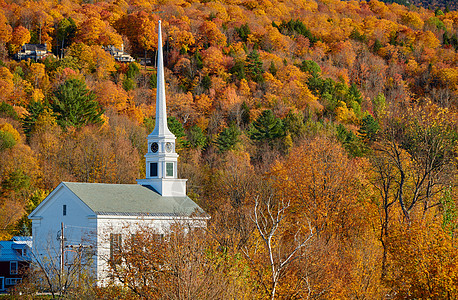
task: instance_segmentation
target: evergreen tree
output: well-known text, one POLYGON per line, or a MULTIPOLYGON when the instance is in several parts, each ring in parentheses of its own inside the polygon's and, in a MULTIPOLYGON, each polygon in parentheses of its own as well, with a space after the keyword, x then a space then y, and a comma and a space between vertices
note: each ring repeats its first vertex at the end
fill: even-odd
POLYGON ((158 73, 154 72, 150 75, 150 88, 155 89, 153 88, 157 88, 157 74, 158 73))
POLYGON ((377 134, 380 128, 379 124, 378 123, 373 117, 373 116, 369 114, 369 115, 365 116, 361 121, 361 126, 358 132, 363 140, 367 143, 372 142, 376 140, 377 134))
POLYGON ((273 75, 275 76, 276 75, 278 70, 277 69, 273 61, 272 61, 270 66, 269 68, 269 72, 273 75))
POLYGON ((272 26, 275 27, 280 30, 281 33, 284 34, 291 36, 301 35, 309 39, 311 45, 313 46, 318 40, 305 25, 302 21, 298 20, 289 20, 288 22, 284 21, 279 25, 278 24, 277 26, 275 22, 272 22, 272 26))
POLYGON ((241 106, 241 120, 243 125, 248 125, 251 121, 250 113, 250 109, 248 105, 247 105, 245 101, 244 101, 241 106))
POLYGON ((211 83, 211 78, 207 75, 205 75, 202 79, 200 84, 205 91, 206 91, 211 88, 212 82, 211 83))
POLYGON ((216 138, 216 143, 218 148, 220 152, 225 152, 229 150, 234 150, 236 146, 240 141, 239 137, 240 137, 241 133, 237 126, 233 123, 228 127, 226 128, 219 134, 217 140, 216 138))
POLYGON ((283 123, 285 131, 286 132, 290 134, 293 141, 298 139, 304 135, 306 130, 305 124, 304 124, 303 120, 303 116, 299 113, 294 113, 293 111, 289 111, 285 118, 284 117, 283 123))
POLYGON ((124 90, 129 91, 135 89, 137 86, 137 81, 136 79, 140 72, 140 68, 138 64, 134 62, 133 62, 129 64, 125 79, 124 80, 122 85, 123 85, 124 90))
POLYGON ((44 111, 45 107, 39 102, 31 101, 33 102, 30 102, 27 108, 27 114, 22 119, 22 125, 24 132, 27 137, 30 137, 30 135, 33 129, 39 115, 44 111))
POLYGON ((201 69, 203 68, 203 64, 202 57, 199 51, 196 51, 193 57, 193 59, 197 68, 197 69, 201 69))
POLYGON ((316 78, 320 77, 321 73, 321 69, 320 67, 315 61, 311 60, 305 60, 299 65, 299 69, 300 67, 301 71, 306 72, 312 75, 312 77, 316 78))
POLYGON ((12 148, 16 143, 16 141, 12 133, 5 131, 0 130, 0 152, 9 148, 12 148))
POLYGON ((63 49, 67 48, 71 43, 76 33, 77 29, 76 23, 74 21, 70 16, 69 18, 65 18, 60 21, 57 26, 57 40, 59 44, 58 47, 61 52, 60 58, 61 57, 62 59, 63 55, 63 49))
MULTIPOLYGON (((170 131, 175 135, 176 139, 177 146, 176 149, 179 149, 183 147, 187 146, 187 142, 184 138, 186 135, 184 129, 182 125, 175 117, 172 116, 167 118, 167 124, 170 131)), ((152 128, 154 129, 155 120, 153 120, 153 126, 152 128)))
POLYGON ((0 105, 0 117, 7 117, 17 120, 19 119, 17 114, 11 105, 10 105, 5 102, 1 102, 0 105))
POLYGON ((234 65, 230 70, 230 71, 238 80, 245 79, 245 64, 244 62, 240 60, 236 60, 234 65))
POLYGON ((361 141, 358 136, 353 133, 354 132, 349 131, 341 124, 339 124, 336 129, 337 137, 349 154, 354 157, 358 157, 363 156, 366 151, 368 150, 361 141))
POLYGON ((249 76, 252 80, 258 83, 260 83, 264 81, 264 79, 262 75, 263 73, 262 67, 263 65, 262 61, 260 59, 259 53, 255 50, 254 50, 247 56, 246 61, 246 69, 249 76))
POLYGON ((268 142, 271 147, 276 139, 282 138, 285 134, 283 126, 281 119, 276 117, 271 110, 265 110, 256 120, 253 124, 253 127, 250 134, 250 139, 260 142, 268 142))
POLYGON ((134 90, 137 86, 135 80, 132 78, 126 77, 123 81, 122 86, 125 91, 127 91, 134 90))
POLYGON ((247 23, 243 25, 242 24, 240 28, 235 27, 235 31, 239 34, 240 38, 245 42, 246 42, 249 34, 251 34, 250 28, 249 27, 247 23))
POLYGON ((129 64, 128 69, 126 73, 126 76, 129 78, 135 79, 140 73, 140 68, 138 64, 138 63, 133 62, 129 64))
POLYGON ((356 101, 359 104, 363 103, 362 102, 362 97, 361 93, 358 88, 356 84, 354 83, 352 83, 349 89, 348 93, 351 99, 352 100, 356 101))
POLYGON ((373 50, 375 53, 379 51, 383 46, 383 44, 377 39, 376 39, 373 46, 373 50))
POLYGON ((205 135, 200 127, 196 125, 194 125, 190 130, 188 136, 188 140, 191 148, 201 149, 204 148, 207 144, 207 140, 205 135))
POLYGON ((59 124, 64 127, 71 126, 78 128, 88 124, 99 124, 103 123, 101 116, 103 111, 95 100, 96 96, 92 91, 88 90, 84 81, 77 79, 70 79, 60 85, 53 98, 53 110, 57 113, 58 117, 57 119, 59 124))

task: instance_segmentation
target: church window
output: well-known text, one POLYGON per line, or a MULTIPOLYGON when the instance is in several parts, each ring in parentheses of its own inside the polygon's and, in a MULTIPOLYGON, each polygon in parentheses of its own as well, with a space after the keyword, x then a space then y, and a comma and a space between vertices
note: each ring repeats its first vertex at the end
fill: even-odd
POLYGON ((158 164, 156 163, 150 163, 150 177, 157 177, 158 175, 158 164))
POLYGON ((110 259, 113 264, 120 264, 121 262, 121 245, 122 241, 121 234, 116 234, 110 233, 110 259))
POLYGON ((166 163, 166 176, 174 176, 174 164, 172 163, 166 163))
POLYGON ((63 205, 63 216, 66 216, 67 212, 67 206, 65 205, 63 205))

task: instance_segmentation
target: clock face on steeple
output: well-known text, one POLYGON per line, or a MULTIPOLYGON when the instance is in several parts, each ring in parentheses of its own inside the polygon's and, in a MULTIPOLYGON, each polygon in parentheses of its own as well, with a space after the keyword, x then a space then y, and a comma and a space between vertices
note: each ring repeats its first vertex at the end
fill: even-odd
POLYGON ((167 142, 165 145, 165 148, 168 153, 172 152, 173 148, 173 144, 171 142, 167 142))
POLYGON ((158 148, 158 143, 155 142, 151 144, 151 150, 154 154, 155 153, 158 151, 159 147, 158 148))

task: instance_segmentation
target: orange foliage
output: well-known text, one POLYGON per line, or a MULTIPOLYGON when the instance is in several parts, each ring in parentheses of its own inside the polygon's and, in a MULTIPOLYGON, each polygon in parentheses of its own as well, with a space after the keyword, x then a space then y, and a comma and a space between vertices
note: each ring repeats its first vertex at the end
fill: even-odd
POLYGON ((458 284, 458 268, 456 262, 458 255, 455 238, 451 235, 443 230, 437 223, 430 220, 416 220, 411 225, 403 224, 399 224, 387 242, 389 251, 391 256, 391 262, 388 274, 385 280, 392 287, 395 295, 394 299, 421 298, 427 297, 433 299, 453 299, 458 297, 458 291, 455 289, 458 284))
POLYGON ((224 46, 226 43, 226 36, 219 30, 214 22, 210 21, 204 21, 200 27, 199 28, 201 35, 201 42, 203 43, 207 43, 211 46, 224 46))
MULTIPOLYGON (((378 278, 370 273, 359 272, 361 264, 369 266, 379 259, 380 253, 371 253, 371 249, 374 238, 370 229, 376 220, 376 208, 365 200, 364 187, 364 178, 360 168, 361 162, 348 159, 347 155, 339 145, 329 139, 321 137, 304 143, 291 149, 289 157, 283 162, 275 165, 270 176, 281 198, 291 201, 291 227, 301 226, 307 226, 307 219, 317 233, 316 237, 309 248, 316 260, 316 265, 301 264, 296 272, 306 267, 317 273, 308 277, 309 283, 313 290, 329 289, 330 298, 346 298, 352 293, 365 294, 378 293, 378 278), (356 244, 370 248, 362 248, 357 254, 353 250, 356 244), (367 238, 371 239, 372 243, 364 243, 367 238), (355 291, 347 286, 352 283, 355 291), (323 261, 322 265, 317 261, 323 261)), ((371 266, 371 270, 377 270, 371 266)))
POLYGON ((122 39, 109 24, 95 17, 91 17, 82 23, 79 30, 78 35, 80 40, 88 45, 102 45, 106 46, 109 45, 113 45, 117 47, 120 47, 122 43, 122 39))
POLYGON ((94 91, 97 97, 97 101, 105 108, 111 107, 115 108, 118 112, 122 112, 127 109, 129 100, 129 96, 127 92, 121 87, 117 85, 110 81, 103 81, 96 85, 94 91))
POLYGON ((8 68, 4 67, 0 67, 0 93, 4 98, 6 100, 13 90, 13 73, 12 75, 8 68))
POLYGON ((220 72, 225 70, 225 66, 226 60, 222 52, 219 48, 215 47, 210 47, 206 50, 202 51, 202 55, 204 64, 204 71, 205 73, 214 74, 220 73, 220 72))
POLYGON ((14 53, 18 52, 22 46, 30 41, 31 37, 29 30, 22 26, 17 26, 19 27, 14 28, 12 35, 11 41, 10 42, 11 52, 14 53))
POLYGON ((0 43, 2 43, 4 44, 10 41, 12 37, 12 28, 8 23, 6 18, 3 13, 4 12, 0 12, 0 43))

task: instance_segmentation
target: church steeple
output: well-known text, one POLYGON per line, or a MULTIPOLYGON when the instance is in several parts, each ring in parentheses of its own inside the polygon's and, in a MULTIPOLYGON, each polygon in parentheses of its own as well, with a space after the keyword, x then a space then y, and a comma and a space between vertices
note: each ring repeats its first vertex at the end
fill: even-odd
POLYGON ((164 75, 163 57, 162 44, 161 21, 159 21, 158 30, 158 44, 157 67, 157 80, 156 103, 156 120, 155 127, 151 135, 158 136, 175 136, 169 130, 167 125, 166 104, 165 84, 164 75))
POLYGON ((176 137, 169 129, 167 125, 165 86, 164 73, 162 43, 161 22, 159 20, 158 33, 157 79, 156 108, 156 120, 155 127, 152 133, 148 135, 147 139, 148 143, 148 151, 145 155, 146 165, 146 179, 138 179, 137 182, 142 185, 150 186, 163 196, 186 196, 186 179, 177 179, 177 161, 178 155, 175 151, 175 143, 176 137))

